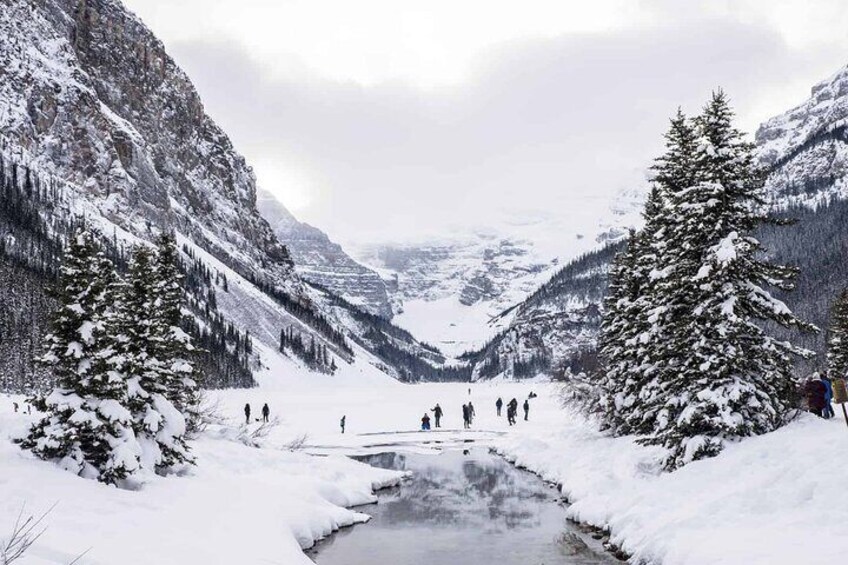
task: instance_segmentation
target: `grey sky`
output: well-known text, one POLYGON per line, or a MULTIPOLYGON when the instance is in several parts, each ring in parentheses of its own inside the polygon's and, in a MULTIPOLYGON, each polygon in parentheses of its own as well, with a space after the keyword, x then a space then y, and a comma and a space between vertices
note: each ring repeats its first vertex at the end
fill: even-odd
POLYGON ((603 210, 619 191, 643 182, 645 169, 659 149, 668 118, 679 106, 694 113, 718 85, 730 93, 745 128, 752 131, 760 121, 805 99, 810 87, 848 62, 848 6, 843 1, 629 2, 599 0, 588 7, 585 2, 443 2, 207 0, 128 0, 128 4, 148 23, 194 80, 209 111, 255 167, 261 186, 273 192, 298 216, 347 244, 402 240, 467 227, 496 226, 514 217, 556 217, 567 223, 572 215, 603 210))

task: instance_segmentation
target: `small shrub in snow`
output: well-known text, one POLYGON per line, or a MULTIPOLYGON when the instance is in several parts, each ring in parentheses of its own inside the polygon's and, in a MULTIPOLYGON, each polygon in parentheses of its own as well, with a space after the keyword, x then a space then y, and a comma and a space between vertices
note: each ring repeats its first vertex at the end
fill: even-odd
POLYGON ((43 535, 47 528, 41 524, 53 508, 52 507, 38 517, 31 515, 24 517, 24 509, 22 508, 18 515, 8 538, 0 539, 0 565, 9 565, 24 557, 29 548, 43 535))

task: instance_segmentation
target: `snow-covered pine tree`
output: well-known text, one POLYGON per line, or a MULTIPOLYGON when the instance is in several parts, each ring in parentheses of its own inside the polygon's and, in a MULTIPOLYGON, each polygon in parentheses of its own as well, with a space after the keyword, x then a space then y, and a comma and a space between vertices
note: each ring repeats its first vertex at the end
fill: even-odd
POLYGON ((644 251, 644 238, 642 232, 631 232, 626 249, 616 256, 610 269, 608 290, 604 302, 604 314, 601 326, 600 351, 604 369, 599 386, 599 405, 602 411, 604 426, 622 434, 630 433, 627 423, 633 400, 624 392, 625 384, 636 373, 638 365, 638 356, 634 348, 628 345, 638 333, 639 321, 639 313, 638 301, 643 289, 644 280, 639 278, 636 267, 639 257, 644 251))
POLYGON ((189 432, 196 430, 201 418, 200 409, 200 393, 197 380, 197 371, 190 360, 194 349, 190 337, 182 328, 182 307, 184 300, 184 291, 181 283, 182 277, 179 268, 178 252, 174 235, 164 231, 157 239, 157 250, 153 272, 154 278, 152 309, 153 325, 153 339, 151 344, 155 350, 153 354, 160 363, 160 380, 166 387, 165 396, 185 417, 189 432))
POLYGON ((630 433, 649 434, 662 422, 661 408, 666 392, 667 375, 676 371, 679 365, 681 351, 678 346, 679 321, 687 317, 686 305, 680 302, 679 275, 684 269, 680 259, 681 253, 680 242, 676 239, 681 216, 673 207, 678 195, 692 186, 696 175, 696 161, 697 137, 693 123, 678 109, 665 135, 666 145, 665 153, 657 158, 652 168, 654 175, 652 193, 645 206, 646 230, 651 234, 649 247, 640 258, 640 268, 648 282, 640 299, 640 308, 644 328, 638 337, 640 363, 636 377, 632 377, 627 393, 635 397, 628 415, 630 433))
POLYGON ((645 224, 639 232, 631 235, 627 250, 616 262, 610 275, 610 295, 606 302, 601 342, 606 367, 603 379, 601 406, 606 424, 618 434, 648 433, 653 430, 656 411, 650 408, 663 393, 662 374, 669 360, 666 352, 674 294, 668 292, 668 277, 676 269, 670 251, 675 245, 668 240, 673 217, 669 211, 669 195, 691 185, 695 137, 693 129, 686 117, 679 110, 666 134, 666 152, 654 164, 655 177, 643 213, 645 224))
POLYGON ((158 331, 154 310, 157 299, 153 253, 145 245, 134 248, 127 278, 122 286, 118 319, 119 335, 117 339, 122 358, 121 369, 126 376, 128 385, 129 407, 132 413, 134 429, 143 449, 142 464, 146 467, 162 472, 175 465, 191 460, 185 440, 187 428, 185 418, 169 398, 171 383, 168 379, 167 363, 156 356, 162 351, 162 338, 158 331))
POLYGON ((668 289, 675 297, 664 355, 672 357, 668 370, 663 372, 663 394, 657 414, 657 429, 645 442, 663 445, 670 451, 665 465, 669 469, 721 452, 726 441, 774 430, 785 422, 793 406, 794 383, 791 375, 792 357, 809 353, 767 333, 762 322, 771 321, 786 327, 815 329, 797 319, 784 304, 770 295, 768 287, 791 291, 794 269, 769 263, 761 258, 762 246, 752 233, 767 220, 762 211, 763 173, 756 167, 752 147, 732 125, 733 114, 723 93, 717 92, 694 123, 698 137, 693 186, 670 193, 672 227, 668 239, 674 242, 673 272, 669 274, 668 289))
POLYGON ((832 309, 828 339, 827 362, 829 375, 833 378, 844 378, 848 372, 848 288, 845 288, 834 303, 832 309))
POLYGON ((41 458, 59 461, 61 466, 82 476, 108 483, 116 483, 138 470, 141 451, 132 427, 131 415, 125 406, 127 401, 127 383, 115 367, 111 306, 114 300, 116 274, 113 265, 104 255, 96 241, 96 234, 81 227, 71 238, 66 249, 56 291, 59 307, 53 316, 51 333, 45 337, 43 363, 53 372, 57 386, 48 394, 35 397, 32 404, 46 415, 31 427, 28 435, 20 441, 21 446, 32 451, 41 458))

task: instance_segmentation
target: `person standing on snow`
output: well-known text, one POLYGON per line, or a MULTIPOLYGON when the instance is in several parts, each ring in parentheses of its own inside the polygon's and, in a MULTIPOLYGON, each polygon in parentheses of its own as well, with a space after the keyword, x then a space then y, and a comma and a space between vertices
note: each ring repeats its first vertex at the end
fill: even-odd
POLYGON ((468 405, 469 421, 469 425, 473 423, 473 419, 475 415, 475 411, 472 403, 469 401, 468 405))
POLYGON ((249 403, 246 403, 244 409, 245 416, 246 420, 246 424, 250 424, 250 419, 251 409, 249 403))
POLYGON ((804 394, 805 394, 809 411, 822 418, 826 404, 826 398, 827 388, 824 382, 819 378, 817 374, 814 374, 811 379, 806 382, 804 386, 804 394))
POLYGON ((508 408, 507 415, 510 425, 514 425, 516 422, 517 411, 518 405, 516 398, 514 398, 508 403, 508 408))
POLYGON ((262 412, 263 420, 266 424, 269 420, 269 418, 270 410, 267 403, 265 403, 262 409, 262 412))
POLYGON ((421 427, 422 431, 428 431, 431 429, 430 426, 430 418, 429 416, 426 412, 420 421, 422 422, 421 427))
POLYGON ((528 422, 529 411, 530 407, 529 402, 529 400, 525 399, 523 406, 524 414, 524 420, 528 422))
POLYGON ((823 373, 820 378, 820 379, 824 384, 826 388, 825 399, 825 406, 822 413, 823 417, 827 419, 831 418, 835 416, 832 406, 833 392, 832 382, 827 373, 823 373))
POLYGON ((437 403, 435 407, 431 409, 434 413, 435 422, 435 426, 436 428, 440 428, 440 420, 443 414, 443 412, 439 404, 437 403))
POLYGON ((464 428, 467 429, 469 428, 469 413, 468 406, 465 404, 462 405, 463 422, 464 428))
POLYGON ((501 414, 503 403, 502 398, 499 397, 495 403, 497 415, 500 418, 501 414))
POLYGON ((343 415, 340 421, 341 433, 343 434, 345 433, 346 415, 343 415))

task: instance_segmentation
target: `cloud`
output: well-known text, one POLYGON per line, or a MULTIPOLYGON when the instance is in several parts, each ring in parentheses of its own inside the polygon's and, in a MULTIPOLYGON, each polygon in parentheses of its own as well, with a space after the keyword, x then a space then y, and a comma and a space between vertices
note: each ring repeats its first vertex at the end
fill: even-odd
POLYGON ((422 90, 406 83, 386 81, 371 86, 329 79, 306 68, 293 76, 274 72, 280 61, 264 59, 232 42, 205 39, 171 43, 171 52, 194 80, 209 111, 256 166, 261 185, 289 204, 300 218, 318 226, 344 242, 360 243, 406 239, 429 234, 500 225, 511 219, 542 214, 577 223, 604 213, 619 191, 644 182, 644 172, 660 148, 668 117, 680 106, 694 113, 718 85, 730 92, 746 128, 800 100, 811 84, 837 70, 842 53, 832 45, 792 48, 774 28, 732 20, 720 14, 623 30, 532 39, 515 39, 492 46, 473 59, 468 76, 461 84, 422 90))

